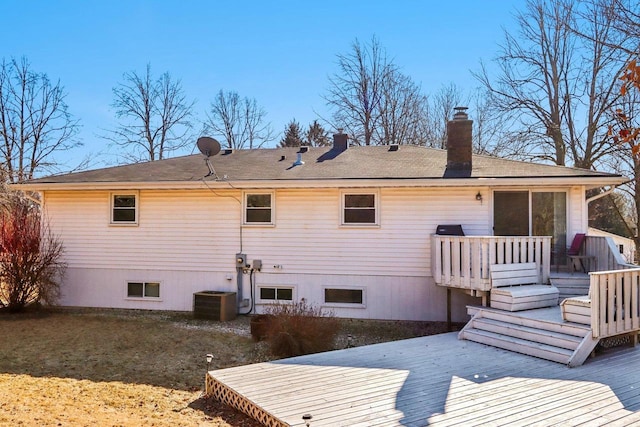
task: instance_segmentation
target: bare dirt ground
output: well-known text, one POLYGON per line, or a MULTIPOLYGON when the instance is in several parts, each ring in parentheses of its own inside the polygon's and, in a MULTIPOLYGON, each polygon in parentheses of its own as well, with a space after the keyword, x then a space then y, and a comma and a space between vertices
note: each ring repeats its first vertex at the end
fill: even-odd
MULTIPOLYGON (((253 342, 250 335, 249 317, 241 317, 229 322, 193 320, 189 314, 134 311, 84 309, 80 310, 58 310, 11 315, 0 313, 0 425, 23 426, 199 426, 260 426, 257 422, 234 410, 211 399, 202 397, 207 353, 215 355, 210 369, 243 365, 272 359, 265 344, 253 342)), ((446 332, 446 324, 438 322, 415 322, 342 320, 340 333, 336 341, 336 349, 446 332)))

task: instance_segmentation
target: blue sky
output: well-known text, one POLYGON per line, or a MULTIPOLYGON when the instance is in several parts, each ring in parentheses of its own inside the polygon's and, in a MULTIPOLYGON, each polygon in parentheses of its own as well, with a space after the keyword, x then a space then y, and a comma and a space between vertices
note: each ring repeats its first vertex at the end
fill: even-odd
POLYGON ((182 81, 187 98, 196 99, 196 114, 201 120, 219 89, 232 90, 256 100, 267 112, 267 119, 279 134, 293 117, 305 126, 319 115, 328 115, 322 95, 326 92, 329 76, 336 71, 336 54, 348 52, 355 38, 366 41, 375 35, 397 65, 423 87, 424 93, 432 93, 450 82, 469 90, 477 85, 468 71, 477 70, 481 59, 488 62, 494 57, 503 38, 503 28, 513 28, 515 11, 524 7, 525 0, 391 1, 140 1, 44 1, 2 0, 3 24, 0 28, 1 58, 27 57, 34 71, 45 72, 53 80, 60 80, 68 94, 66 99, 71 112, 83 124, 79 138, 85 145, 58 159, 72 168, 84 155, 92 155, 94 166, 114 160, 106 141, 98 136, 116 125, 112 107, 112 88, 122 81, 123 72, 140 71, 150 62, 154 76, 166 71, 182 81))

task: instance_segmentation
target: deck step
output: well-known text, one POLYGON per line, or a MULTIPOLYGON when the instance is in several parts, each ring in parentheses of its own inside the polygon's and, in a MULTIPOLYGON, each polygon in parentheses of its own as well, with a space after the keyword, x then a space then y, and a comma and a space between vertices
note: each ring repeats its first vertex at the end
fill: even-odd
POLYGON ((486 318, 478 318, 473 321, 473 328, 476 329, 497 333, 507 336, 513 337, 561 348, 569 350, 575 350, 581 342, 582 338, 573 335, 546 330, 542 329, 503 322, 497 320, 486 318))
POLYGON ((589 291, 590 281, 589 276, 585 274, 576 273, 572 275, 564 275, 550 278, 550 283, 558 289, 560 300, 566 298, 584 295, 587 295, 589 291))
POLYGON ((464 331, 463 338, 472 341, 536 357, 564 364, 568 364, 570 359, 573 354, 573 351, 562 348, 513 337, 489 331, 472 328, 464 331))
POLYGON ((480 313, 481 317, 500 321, 516 325, 542 329, 546 331, 576 336, 582 338, 590 329, 588 326, 568 323, 560 323, 531 318, 525 317, 517 313, 507 312, 499 310, 495 310, 490 308, 482 308, 476 311, 476 313, 480 313))
MULTIPOLYGON (((559 321, 553 321, 553 316, 548 320, 533 317, 522 312, 510 312, 484 307, 469 307, 469 311, 474 316, 459 333, 459 338, 468 340, 572 366, 577 366, 584 362, 585 355, 591 351, 590 346, 598 342, 591 339, 592 332, 589 326, 559 321)), ((544 314, 535 316, 547 318, 544 314)))

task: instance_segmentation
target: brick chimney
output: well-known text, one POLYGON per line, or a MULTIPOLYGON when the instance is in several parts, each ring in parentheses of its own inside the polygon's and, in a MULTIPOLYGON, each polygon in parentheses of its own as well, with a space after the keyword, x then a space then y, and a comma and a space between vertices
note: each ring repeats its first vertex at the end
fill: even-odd
POLYGON ((342 152, 348 149, 348 135, 342 131, 344 130, 342 129, 338 129, 338 133, 334 134, 333 137, 333 150, 342 152))
POLYGON ((473 121, 468 119, 466 111, 468 107, 456 107, 453 119, 447 123, 447 171, 466 171, 470 172, 472 168, 472 127, 473 121))

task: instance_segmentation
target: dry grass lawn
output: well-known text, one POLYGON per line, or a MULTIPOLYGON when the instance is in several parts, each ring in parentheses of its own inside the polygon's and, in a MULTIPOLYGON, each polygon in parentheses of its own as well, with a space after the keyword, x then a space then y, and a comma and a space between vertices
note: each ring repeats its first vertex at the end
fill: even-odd
MULTIPOLYGON (((73 426, 77 425, 134 426, 195 426, 205 424, 209 426, 259 426, 256 422, 233 410, 210 399, 202 398, 207 353, 215 354, 211 369, 241 365, 270 359, 264 343, 254 343, 250 338, 248 318, 241 317, 231 322, 214 322, 193 320, 188 314, 106 310, 60 310, 16 315, 0 314, 0 425, 73 426)), ((404 322, 382 322, 345 320, 335 348, 344 348, 348 342, 359 345, 444 332, 444 324, 404 322)))

